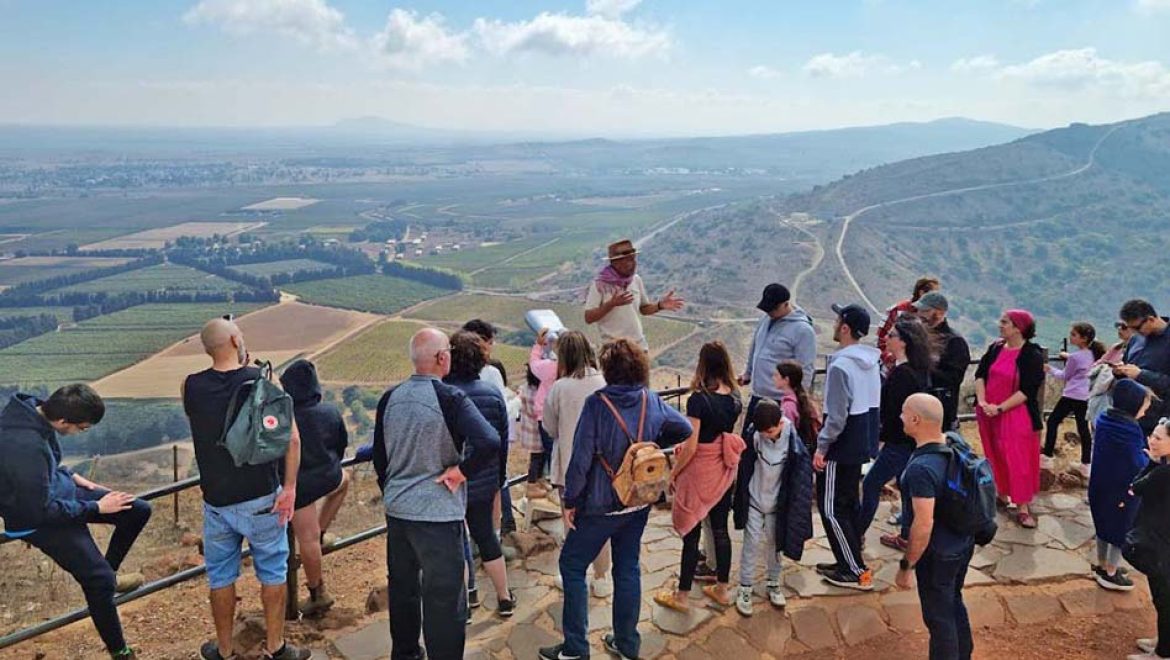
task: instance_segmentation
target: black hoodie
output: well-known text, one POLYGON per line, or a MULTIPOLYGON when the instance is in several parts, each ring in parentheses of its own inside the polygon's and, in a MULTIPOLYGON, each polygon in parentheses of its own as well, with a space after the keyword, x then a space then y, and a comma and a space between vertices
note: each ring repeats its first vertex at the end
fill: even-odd
POLYGON ((330 493, 341 483, 341 464, 348 442, 348 433, 341 414, 335 405, 322 402, 322 392, 315 367, 311 362, 302 359, 295 362, 286 369, 280 379, 283 389, 293 398, 295 418, 301 439, 301 456, 297 482, 297 508, 304 506, 330 493))
POLYGON ((29 395, 15 394, 0 415, 0 515, 9 531, 24 531, 42 527, 82 524, 94 520, 99 513, 97 501, 78 501, 71 471, 60 464, 61 452, 55 430, 36 408, 43 402, 29 395))

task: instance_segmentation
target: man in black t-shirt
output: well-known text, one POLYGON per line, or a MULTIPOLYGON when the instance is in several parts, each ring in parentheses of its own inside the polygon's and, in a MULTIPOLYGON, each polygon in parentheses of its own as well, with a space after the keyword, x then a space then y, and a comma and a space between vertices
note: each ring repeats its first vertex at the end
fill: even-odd
POLYGON ((947 487, 947 467, 951 456, 942 427, 944 412, 940 400, 928 394, 918 393, 910 396, 904 403, 901 416, 905 432, 915 440, 916 448, 899 482, 903 499, 904 515, 911 516, 908 548, 897 573, 896 585, 903 590, 911 586, 911 570, 915 573, 924 622, 930 633, 929 656, 931 660, 969 660, 974 649, 968 613, 962 598, 962 589, 974 549, 973 537, 949 529, 945 520, 937 518, 935 503, 947 487))
POLYGON ((188 376, 182 386, 183 405, 190 423, 204 501, 204 555, 211 594, 210 598, 217 639, 203 644, 200 656, 206 660, 220 660, 234 657, 233 634, 236 599, 235 582, 239 575, 242 543, 247 538, 259 582, 267 627, 264 657, 280 660, 305 660, 311 653, 283 642, 283 632, 289 547, 285 528, 293 514, 300 457, 300 437, 294 421, 289 449, 284 459, 284 484, 278 478, 277 463, 236 467, 228 450, 219 444, 227 420, 236 416, 250 390, 245 384, 236 401, 235 410, 228 410, 233 395, 242 384, 262 378, 260 370, 247 365, 248 355, 240 328, 232 321, 217 318, 205 325, 200 335, 203 346, 213 363, 210 369, 188 376))

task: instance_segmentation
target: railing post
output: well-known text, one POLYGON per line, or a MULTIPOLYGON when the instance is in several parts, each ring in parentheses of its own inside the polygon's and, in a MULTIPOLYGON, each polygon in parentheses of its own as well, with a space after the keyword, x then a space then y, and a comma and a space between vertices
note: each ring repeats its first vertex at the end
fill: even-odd
MULTIPOLYGON (((173 479, 173 483, 178 482, 179 478, 178 469, 178 448, 177 443, 171 446, 173 450, 172 455, 173 462, 172 465, 173 479)), ((179 495, 177 491, 173 495, 173 509, 174 525, 178 527, 179 521, 179 495)))
POLYGON ((289 621, 299 620, 298 585, 298 567, 296 543, 293 527, 291 521, 287 524, 287 532, 289 552, 287 566, 285 619, 289 621))

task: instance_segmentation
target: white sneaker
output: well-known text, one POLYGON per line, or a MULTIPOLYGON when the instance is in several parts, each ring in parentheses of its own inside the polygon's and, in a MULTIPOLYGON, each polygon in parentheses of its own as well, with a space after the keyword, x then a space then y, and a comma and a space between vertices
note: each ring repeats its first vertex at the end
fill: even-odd
POLYGON ((745 617, 749 617, 753 615, 752 588, 749 586, 744 586, 740 585, 738 589, 735 602, 735 606, 738 612, 745 617))
POLYGON ((1138 649, 1148 654, 1154 655, 1157 644, 1157 638, 1141 638, 1135 641, 1138 649))
POLYGON ((784 608, 786 605, 786 597, 778 583, 768 583, 766 588, 769 601, 771 605, 777 608, 784 608))
POLYGON ((1040 467, 1042 470, 1053 471, 1055 464, 1054 458, 1041 453, 1040 460, 1040 467))
POLYGON ((614 588, 612 583, 608 576, 591 580, 590 584, 592 595, 596 598, 606 598, 613 594, 614 588))

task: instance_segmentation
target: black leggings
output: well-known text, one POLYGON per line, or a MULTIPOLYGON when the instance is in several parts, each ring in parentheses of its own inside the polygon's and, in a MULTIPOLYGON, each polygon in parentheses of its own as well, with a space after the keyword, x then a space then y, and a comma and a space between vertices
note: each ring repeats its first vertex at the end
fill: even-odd
POLYGON ((471 538, 479 549, 480 557, 483 562, 494 561, 502 556, 502 550, 499 540, 496 536, 492 521, 493 500, 489 499, 483 502, 468 502, 466 512, 466 521, 471 538))
MULTIPOLYGON (((730 578, 732 547, 728 529, 728 518, 732 501, 732 489, 729 488, 711 510, 708 516, 714 541, 716 569, 718 582, 726 584, 730 578)), ((691 591, 694 575, 700 556, 699 548, 702 525, 698 524, 683 539, 682 557, 678 587, 680 591, 691 591)))
POLYGON ((1047 419, 1046 432, 1046 439, 1042 453, 1051 458, 1054 454, 1059 424, 1072 413, 1075 419, 1077 431, 1081 445, 1081 463, 1088 465, 1091 461, 1092 439, 1089 425, 1086 418, 1087 410, 1087 401, 1082 401, 1063 397, 1062 396, 1047 419))
POLYGON ((536 483, 543 474, 545 462, 545 456, 544 452, 531 452, 527 477, 527 483, 536 483))

